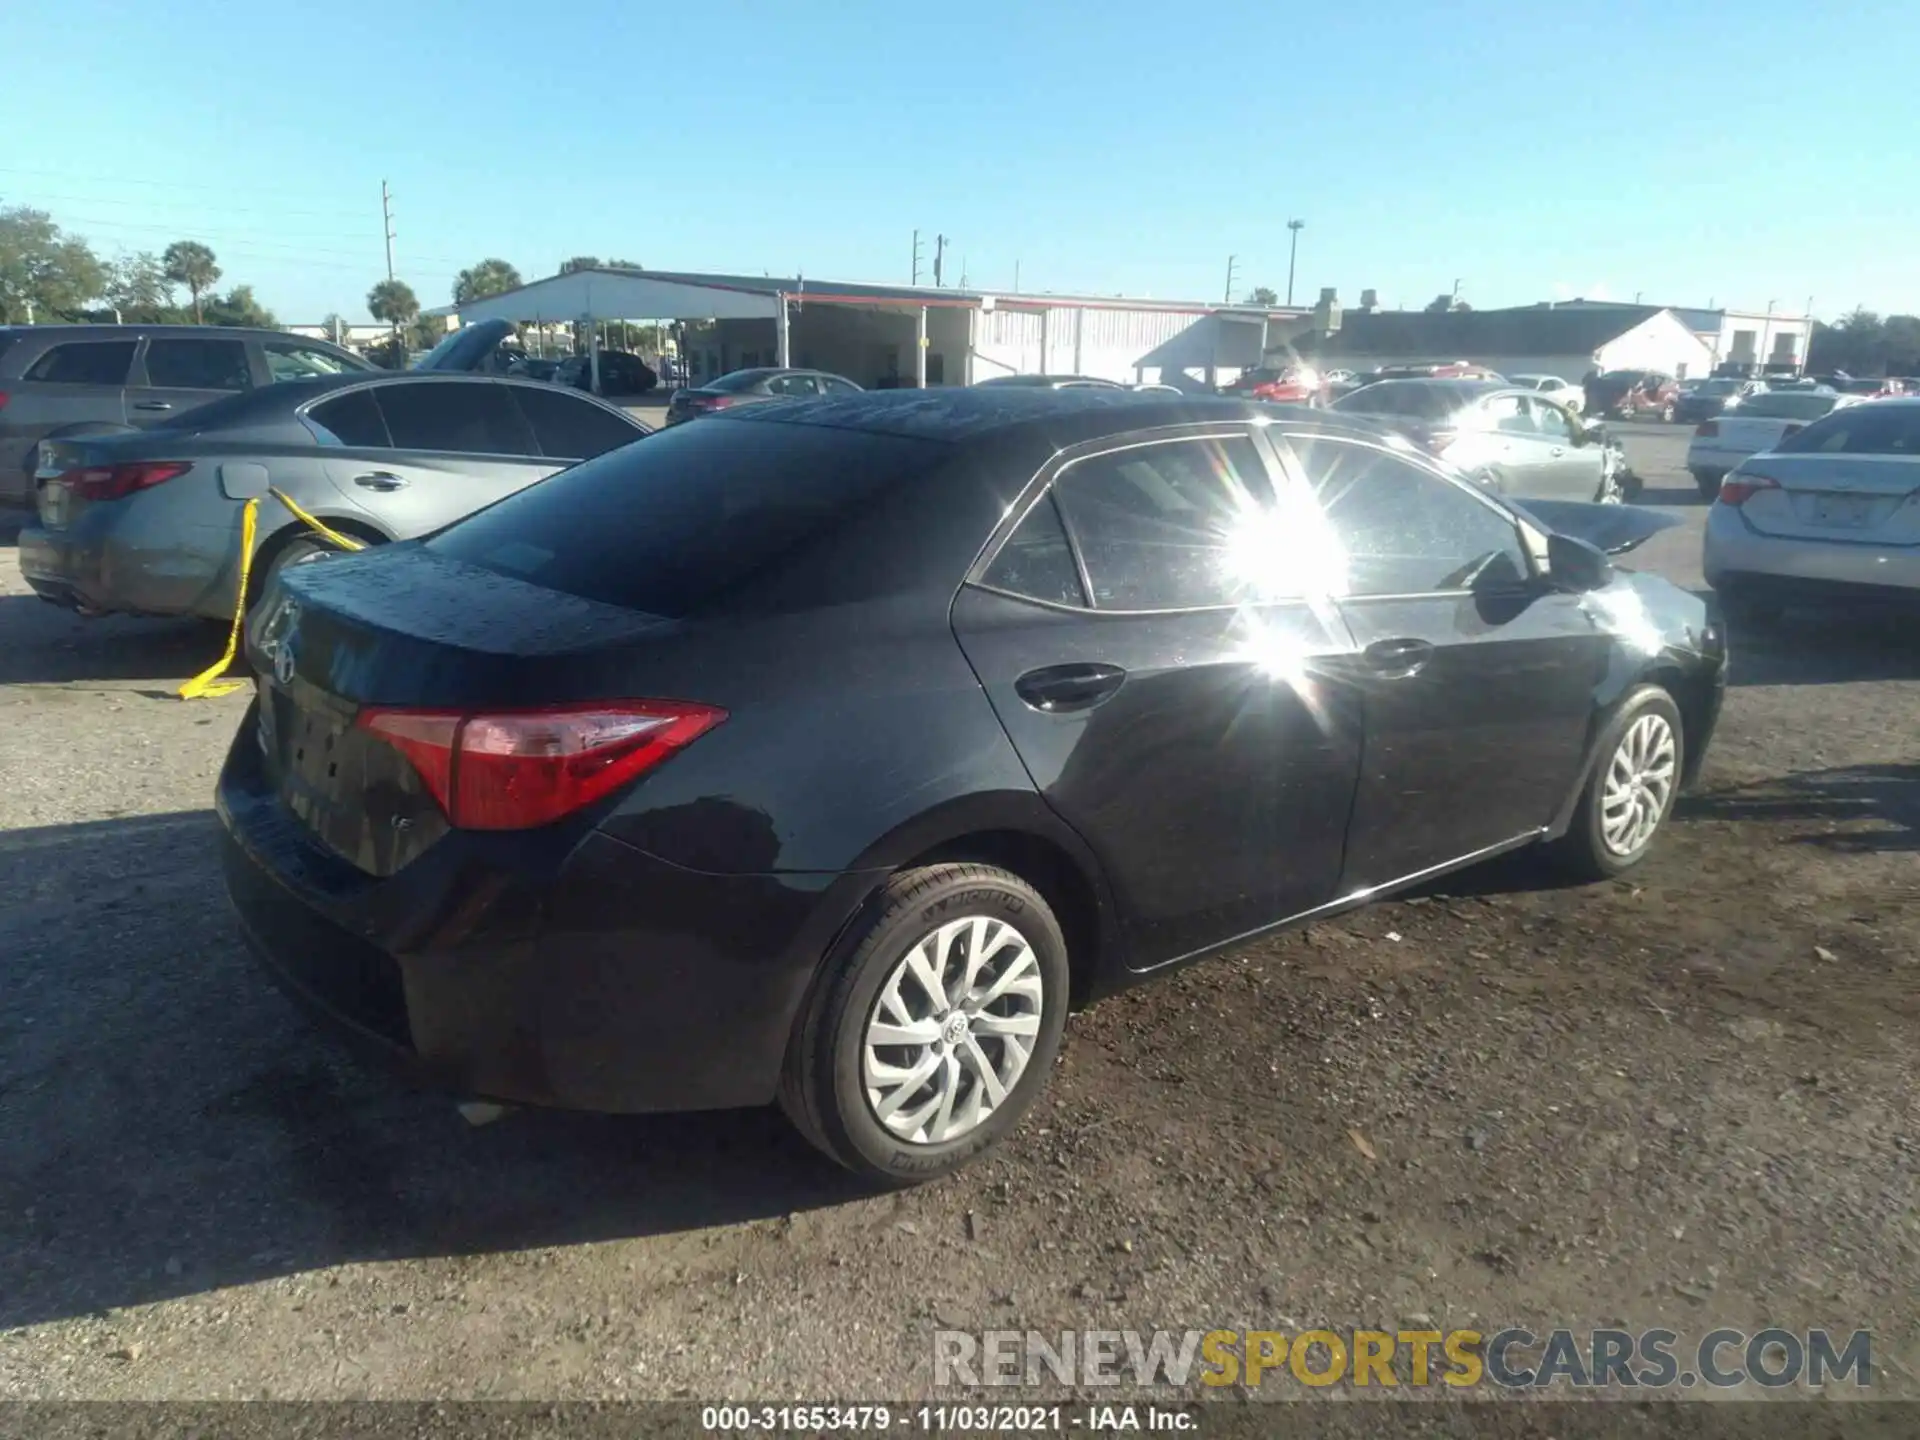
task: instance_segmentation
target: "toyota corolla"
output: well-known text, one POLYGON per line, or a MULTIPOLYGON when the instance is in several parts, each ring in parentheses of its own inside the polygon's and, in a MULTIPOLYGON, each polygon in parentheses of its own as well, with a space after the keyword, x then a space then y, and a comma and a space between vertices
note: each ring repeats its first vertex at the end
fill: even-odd
POLYGON ((1503 503, 1368 423, 1224 400, 1013 388, 880 393, 729 412, 579 465, 428 538, 285 570, 249 626, 258 695, 218 782, 229 888, 248 937, 284 986, 374 1048, 456 1092, 511 1102, 625 1112, 779 1104, 823 1151, 878 1182, 921 1181, 961 1166, 1011 1129, 1047 1081, 1070 1008, 1297 921, 1331 913, 1503 851, 1543 843, 1577 876, 1613 876, 1643 859, 1708 745, 1723 691, 1722 633, 1701 599, 1610 560, 1666 522, 1634 507, 1503 503))

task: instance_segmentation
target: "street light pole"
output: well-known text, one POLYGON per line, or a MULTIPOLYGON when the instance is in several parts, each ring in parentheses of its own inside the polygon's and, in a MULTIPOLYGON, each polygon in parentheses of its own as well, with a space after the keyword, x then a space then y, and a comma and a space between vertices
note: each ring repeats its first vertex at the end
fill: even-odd
POLYGON ((1286 303, 1290 308, 1293 304, 1294 292, 1295 266, 1299 233, 1305 223, 1303 219, 1296 218, 1288 221, 1288 228, 1291 232, 1289 266, 1286 303))
POLYGON ((1777 300, 1771 298, 1767 303, 1761 339, 1759 360, 1761 373, 1764 374, 1769 363, 1770 350, 1769 346, 1771 323, 1777 300))

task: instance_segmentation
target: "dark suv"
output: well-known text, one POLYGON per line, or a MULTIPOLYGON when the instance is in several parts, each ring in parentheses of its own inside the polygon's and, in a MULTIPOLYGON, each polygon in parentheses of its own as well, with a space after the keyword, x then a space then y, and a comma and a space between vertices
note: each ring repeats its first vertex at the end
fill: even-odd
POLYGON ((149 426, 228 394, 291 379, 373 369, 370 363, 332 344, 278 332, 238 328, 167 325, 46 325, 0 327, 0 505, 30 504, 38 441, 50 437, 105 433, 149 426))

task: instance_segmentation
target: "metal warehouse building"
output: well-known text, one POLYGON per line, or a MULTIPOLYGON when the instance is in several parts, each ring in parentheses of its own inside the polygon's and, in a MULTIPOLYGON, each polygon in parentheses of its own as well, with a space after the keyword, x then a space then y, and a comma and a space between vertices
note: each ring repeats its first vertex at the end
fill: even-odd
POLYGON ((970 384, 1004 374, 1073 373, 1129 383, 1158 382, 1193 388, 1227 382, 1288 344, 1311 323, 1312 312, 1299 309, 866 284, 793 278, 582 268, 452 309, 462 324, 494 318, 523 323, 598 321, 674 322, 693 385, 750 366, 790 365, 836 372, 866 387, 970 384))

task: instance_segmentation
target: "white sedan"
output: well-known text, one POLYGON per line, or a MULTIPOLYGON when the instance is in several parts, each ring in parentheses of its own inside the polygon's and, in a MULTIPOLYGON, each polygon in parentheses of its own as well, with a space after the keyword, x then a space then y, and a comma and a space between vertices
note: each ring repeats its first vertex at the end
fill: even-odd
POLYGON ((1920 598, 1920 397, 1844 407, 1796 431, 1772 450, 1746 458, 1725 477, 1708 517, 1703 550, 1704 575, 1736 617, 1759 621, 1797 596, 1874 594, 1920 598))
POLYGON ((1506 377, 1511 385, 1536 392, 1579 415, 1583 410, 1586 397, 1581 386, 1560 376, 1544 374, 1516 374, 1506 377))
POLYGON ((1713 500, 1725 476, 1747 458, 1775 448, 1784 439, 1837 409, 1861 403, 1861 397, 1844 395, 1830 389, 1774 389, 1743 400, 1738 408, 1698 424, 1691 439, 1686 464, 1704 498, 1713 500))

